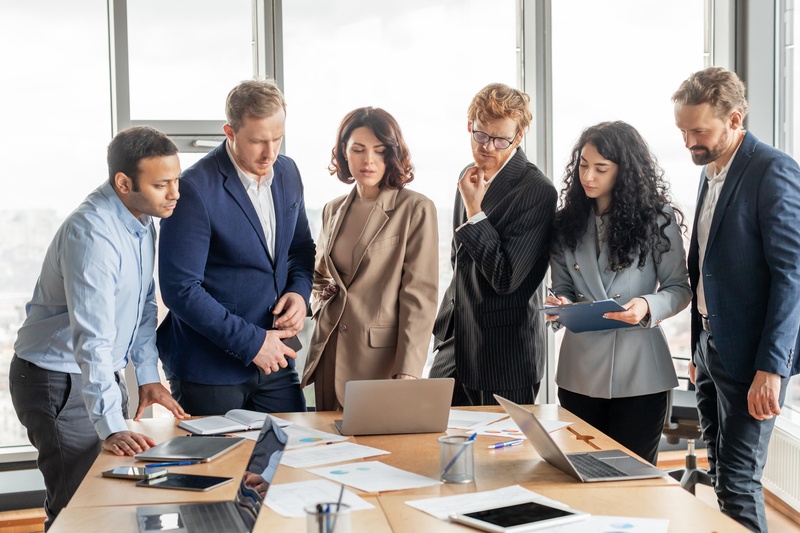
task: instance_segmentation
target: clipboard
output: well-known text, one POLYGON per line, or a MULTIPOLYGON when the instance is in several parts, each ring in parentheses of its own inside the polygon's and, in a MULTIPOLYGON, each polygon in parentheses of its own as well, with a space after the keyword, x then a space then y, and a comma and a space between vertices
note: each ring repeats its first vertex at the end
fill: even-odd
POLYGON ((626 311, 618 302, 612 299, 596 301, 582 302, 557 306, 546 307, 539 309, 548 315, 559 315, 558 322, 574 333, 632 327, 638 326, 638 324, 630 324, 625 322, 603 318, 603 313, 626 311))

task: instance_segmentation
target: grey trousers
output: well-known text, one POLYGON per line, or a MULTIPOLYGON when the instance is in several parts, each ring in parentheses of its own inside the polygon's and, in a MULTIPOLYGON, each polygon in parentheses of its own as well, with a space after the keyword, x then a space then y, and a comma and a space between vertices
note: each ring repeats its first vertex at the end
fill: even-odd
MULTIPOLYGON (((26 428, 28 437, 38 452, 38 467, 44 477, 46 492, 44 507, 46 514, 45 529, 49 528, 62 508, 66 506, 103 447, 91 420, 81 393, 82 383, 82 374, 71 374, 43 369, 14 355, 10 367, 9 377, 12 402, 20 422, 26 428)), ((127 418, 128 402, 127 390, 122 372, 117 372, 117 380, 122 396, 123 415, 127 418)))

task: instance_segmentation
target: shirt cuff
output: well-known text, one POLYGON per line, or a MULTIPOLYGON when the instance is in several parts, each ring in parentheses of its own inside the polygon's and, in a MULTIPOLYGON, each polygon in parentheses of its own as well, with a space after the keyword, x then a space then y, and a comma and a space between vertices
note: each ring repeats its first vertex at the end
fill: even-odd
POLYGON ((124 419, 120 412, 105 415, 100 419, 96 421, 94 425, 99 437, 103 440, 107 439, 111 434, 123 431, 128 431, 129 429, 125 423, 124 419))
POLYGON ((137 386, 140 386, 152 383, 160 383, 161 380, 158 371, 157 365, 141 365, 134 368, 137 381, 137 386))
POLYGON ((483 211, 480 211, 467 220, 467 221, 456 229, 457 232, 459 230, 467 224, 475 224, 483 220, 487 219, 487 217, 483 211))

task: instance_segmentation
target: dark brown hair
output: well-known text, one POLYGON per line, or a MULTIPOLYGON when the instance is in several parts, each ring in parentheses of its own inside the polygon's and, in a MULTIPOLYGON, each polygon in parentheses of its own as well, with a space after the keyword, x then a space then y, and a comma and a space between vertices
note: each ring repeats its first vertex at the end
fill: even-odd
POLYGON ((414 179, 413 168, 410 161, 410 154, 399 126, 395 119, 387 112, 381 108, 363 107, 352 111, 345 116, 338 129, 336 146, 332 149, 331 163, 328 168, 332 176, 336 174, 339 180, 345 183, 352 184, 354 180, 348 166, 346 158, 346 146, 353 131, 360 127, 365 127, 371 130, 378 139, 385 147, 384 160, 387 168, 379 186, 397 190, 414 179))

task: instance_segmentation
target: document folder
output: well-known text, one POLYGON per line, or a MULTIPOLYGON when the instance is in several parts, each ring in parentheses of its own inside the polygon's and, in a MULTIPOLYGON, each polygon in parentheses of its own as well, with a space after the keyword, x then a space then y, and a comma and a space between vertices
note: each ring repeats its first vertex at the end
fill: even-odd
POLYGON ((598 301, 582 302, 542 308, 541 311, 548 315, 558 315, 558 322, 571 331, 576 333, 638 326, 638 324, 630 324, 625 322, 603 318, 603 313, 625 311, 625 308, 612 299, 598 301))

